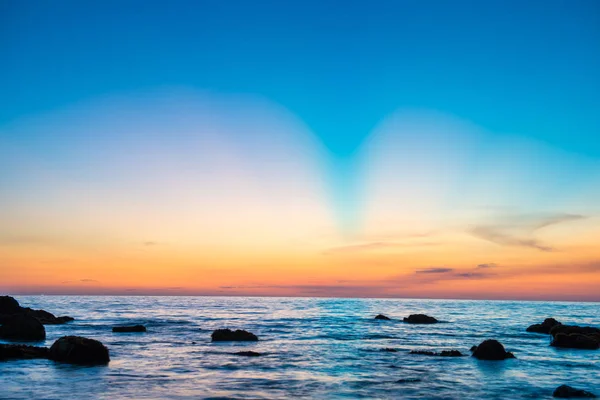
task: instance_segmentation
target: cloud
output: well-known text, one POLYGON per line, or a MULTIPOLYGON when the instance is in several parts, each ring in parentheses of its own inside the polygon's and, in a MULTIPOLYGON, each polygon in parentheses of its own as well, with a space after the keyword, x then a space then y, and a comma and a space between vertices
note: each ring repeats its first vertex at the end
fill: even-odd
POLYGON ((84 279, 74 280, 63 281, 60 283, 64 284, 83 283, 99 283, 99 281, 93 279, 87 278, 82 278, 84 279))
POLYGON ((158 243, 154 241, 147 241, 143 242, 143 245, 146 246, 154 246, 158 245, 158 243))
POLYGON ((451 268, 437 267, 433 267, 435 268, 431 268, 423 269, 415 271, 416 274, 440 274, 449 273, 454 271, 455 270, 451 268))
POLYGON ((546 252, 556 251, 553 247, 542 243, 531 235, 538 230, 556 224, 579 220, 587 217, 577 214, 557 213, 542 215, 538 214, 503 216, 501 223, 496 223, 474 226, 468 231, 475 237, 497 244, 505 246, 513 246, 530 248, 546 252))
POLYGON ((478 264, 476 268, 479 269, 485 269, 492 268, 496 268, 498 265, 494 263, 485 263, 483 264, 478 264))
POLYGON ((500 232, 497 227, 491 226, 479 226, 472 229, 471 233, 476 237, 483 239, 496 244, 508 246, 513 246, 526 247, 535 249, 546 252, 554 251, 555 250, 551 247, 543 245, 534 239, 527 239, 516 237, 506 233, 500 232))
POLYGON ((352 253, 372 251, 378 250, 386 248, 409 248, 414 247, 433 246, 440 245, 436 242, 423 242, 409 243, 387 242, 376 242, 353 245, 335 247, 325 250, 322 254, 326 255, 335 254, 339 254, 352 253))

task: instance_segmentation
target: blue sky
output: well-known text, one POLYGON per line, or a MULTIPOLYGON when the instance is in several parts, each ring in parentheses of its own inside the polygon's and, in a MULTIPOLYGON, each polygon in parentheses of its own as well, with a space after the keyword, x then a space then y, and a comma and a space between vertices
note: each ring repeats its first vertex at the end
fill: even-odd
POLYGON ((600 157, 600 73, 600 5, 595 1, 383 1, 379 2, 285 1, 180 1, 24 2, 0 1, 0 88, 0 126, 23 116, 56 109, 107 94, 134 92, 164 86, 185 86, 224 92, 259 94, 290 109, 312 128, 334 155, 345 156, 353 152, 380 119, 397 108, 410 107, 438 110, 465 118, 493 132, 517 133, 539 139, 568 150, 600 157))

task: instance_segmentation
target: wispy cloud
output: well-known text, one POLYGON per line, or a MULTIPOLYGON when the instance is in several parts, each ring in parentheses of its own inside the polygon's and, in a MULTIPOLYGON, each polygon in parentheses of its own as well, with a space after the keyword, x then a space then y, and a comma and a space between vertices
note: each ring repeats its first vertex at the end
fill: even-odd
POLYGON ((375 242, 344 246, 335 247, 325 250, 322 254, 326 255, 335 254, 343 254, 364 252, 373 251, 390 248, 402 248, 423 247, 440 245, 436 242, 410 242, 406 243, 392 242, 385 242, 375 242))
POLYGON ((451 268, 439 267, 436 267, 432 268, 428 268, 415 271, 416 274, 439 274, 448 273, 453 271, 455 270, 451 268))
POLYGON ((492 268, 496 268, 498 265, 494 263, 484 263, 482 264, 478 264, 476 268, 479 269, 485 269, 492 268))
POLYGON ((554 247, 542 243, 532 235, 537 231, 541 229, 552 225, 584 219, 586 217, 578 214, 558 213, 541 215, 536 214, 504 216, 502 222, 478 225, 469 229, 469 232, 476 237, 499 245, 523 247, 535 249, 541 251, 548 252, 555 251, 554 247))

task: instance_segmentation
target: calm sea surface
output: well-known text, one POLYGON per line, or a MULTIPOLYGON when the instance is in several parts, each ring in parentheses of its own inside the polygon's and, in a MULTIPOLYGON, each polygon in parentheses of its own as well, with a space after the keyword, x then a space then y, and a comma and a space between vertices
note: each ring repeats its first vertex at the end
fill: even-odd
POLYGON ((108 366, 85 367, 60 364, 46 360, 25 360, 0 362, 0 399, 198 399, 207 398, 288 399, 292 398, 345 399, 550 399, 553 390, 562 383, 600 393, 600 351, 556 349, 549 346, 550 336, 524 332, 528 325, 552 316, 565 323, 600 326, 600 303, 358 299, 191 297, 16 296, 21 305, 44 309, 58 315, 70 315, 77 319, 67 325, 46 326, 47 340, 38 345, 49 346, 62 335, 79 335, 100 340, 110 349, 111 361, 108 366), (469 355, 469 348, 488 338, 499 339, 518 358, 499 362, 477 360, 471 357, 445 358, 408 354, 413 349, 436 350, 455 349, 469 355), (258 335, 261 341, 254 343, 210 343, 212 330, 224 327, 246 329, 258 335), (412 313, 426 313, 446 322, 433 325, 411 325, 396 321, 381 321, 372 319, 378 312, 399 319, 412 313), (148 333, 111 333, 112 325, 146 324, 148 333), (242 357, 231 354, 245 349, 265 353, 263 357, 242 357), (396 353, 380 352, 385 346, 397 349, 396 353))

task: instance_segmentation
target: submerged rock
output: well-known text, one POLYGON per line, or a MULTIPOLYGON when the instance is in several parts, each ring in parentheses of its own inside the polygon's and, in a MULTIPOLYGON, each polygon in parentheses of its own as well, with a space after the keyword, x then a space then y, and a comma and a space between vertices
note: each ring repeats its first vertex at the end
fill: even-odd
POLYGON ((44 310, 36 310, 26 307, 21 307, 16 299, 10 296, 0 296, 0 323, 5 323, 17 315, 25 315, 33 317, 39 320, 42 324, 47 325, 62 324, 74 320, 72 317, 66 316, 57 317, 50 313, 44 310))
POLYGON ((392 319, 382 314, 378 314, 375 318, 375 319, 380 320, 390 320, 392 319))
POLYGON ((0 328, 0 338, 12 340, 35 341, 44 340, 46 336, 45 328, 39 320, 33 317, 26 315, 16 315, 4 321, 3 325, 0 328))
POLYGON ((436 318, 423 314, 413 314, 408 317, 404 317, 403 321, 407 323, 418 324, 431 324, 439 322, 436 318))
POLYGON ((515 357, 511 352, 507 352, 502 344, 496 340, 485 340, 479 345, 474 348, 472 356, 479 359, 484 360, 502 360, 515 357))
POLYGON ((595 337, 576 333, 567 334, 563 333, 558 333, 553 339, 550 346, 564 348, 585 349, 594 350, 600 348, 600 343, 595 337))
POLYGON ((558 325, 562 325, 562 324, 553 318, 547 318, 540 324, 535 324, 530 326, 525 330, 528 332, 540 333, 545 334, 549 334, 551 329, 556 326, 558 325))
POLYGON ((459 351, 457 350, 443 350, 443 351, 438 353, 438 352, 423 350, 412 350, 411 349, 410 354, 414 354, 430 356, 452 357, 459 357, 464 355, 459 351))
POLYGON ((49 355, 49 349, 46 347, 41 347, 22 345, 14 345, 0 344, 0 361, 12 359, 47 359, 49 355))
POLYGON ((110 360, 108 349, 100 342, 96 340, 77 336, 64 336, 55 341, 49 351, 49 359, 56 361, 77 364, 107 364, 110 360))
POLYGON ((232 354, 236 355, 250 357, 257 357, 262 355, 262 354, 257 352, 251 351, 240 351, 242 352, 237 352, 232 354))
POLYGON ((111 331, 121 333, 126 332, 146 332, 147 330, 145 326, 141 325, 135 325, 133 326, 123 326, 113 327, 111 331))
POLYGON ((587 391, 574 388, 567 385, 560 385, 553 393, 553 397, 562 398, 597 398, 593 393, 587 391))
POLYGON ((395 352, 399 351, 393 348, 383 348, 381 349, 380 350, 380 351, 385 352, 395 352))
POLYGON ((244 330, 237 330, 233 331, 229 329, 219 329, 214 331, 211 336, 212 341, 258 341, 258 337, 252 333, 244 330))

